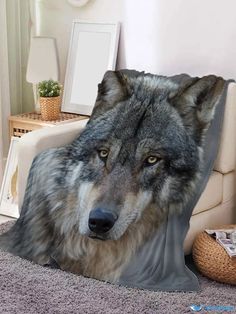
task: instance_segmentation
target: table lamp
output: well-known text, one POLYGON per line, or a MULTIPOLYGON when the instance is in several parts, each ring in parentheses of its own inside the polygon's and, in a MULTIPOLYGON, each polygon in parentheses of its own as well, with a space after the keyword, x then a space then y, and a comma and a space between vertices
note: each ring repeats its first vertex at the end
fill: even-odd
POLYGON ((58 54, 57 56, 56 42, 54 38, 40 37, 32 37, 31 40, 27 69, 26 78, 27 82, 32 83, 33 87, 35 107, 35 111, 40 114, 40 109, 38 101, 38 97, 37 84, 42 81, 52 79, 58 81, 59 77, 58 54))

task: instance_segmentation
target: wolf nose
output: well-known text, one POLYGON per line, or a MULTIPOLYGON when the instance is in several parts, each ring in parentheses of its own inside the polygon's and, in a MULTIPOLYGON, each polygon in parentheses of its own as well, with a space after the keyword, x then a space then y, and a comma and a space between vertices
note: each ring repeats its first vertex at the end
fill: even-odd
POLYGON ((89 216, 89 220, 88 225, 89 225, 89 229, 94 232, 100 234, 108 232, 113 226, 118 218, 116 214, 113 213, 100 208, 98 208, 93 210, 92 210, 89 216))

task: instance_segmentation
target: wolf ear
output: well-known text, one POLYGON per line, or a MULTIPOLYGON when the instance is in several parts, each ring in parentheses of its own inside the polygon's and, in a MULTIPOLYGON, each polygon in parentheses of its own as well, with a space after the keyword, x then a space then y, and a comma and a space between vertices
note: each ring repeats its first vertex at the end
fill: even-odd
POLYGON ((131 92, 130 87, 128 81, 128 77, 121 71, 107 71, 104 76, 102 82, 98 86, 98 93, 94 108, 90 119, 94 119, 105 112, 113 108, 119 102, 128 98, 131 92))
POLYGON ((176 109, 179 113, 187 130, 193 135, 195 135, 195 141, 200 142, 202 137, 209 126, 209 122, 210 123, 214 116, 215 108, 222 93, 224 86, 224 81, 221 77, 217 77, 213 75, 209 75, 202 78, 192 78, 188 80, 175 92, 171 95, 169 95, 169 101, 176 109))

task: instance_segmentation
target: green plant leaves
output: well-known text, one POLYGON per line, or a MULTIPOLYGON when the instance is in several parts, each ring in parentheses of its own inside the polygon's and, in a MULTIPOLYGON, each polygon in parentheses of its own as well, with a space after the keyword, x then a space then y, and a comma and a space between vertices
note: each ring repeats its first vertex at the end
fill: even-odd
POLYGON ((38 92, 40 97, 56 97, 60 96, 62 88, 62 85, 57 81, 51 80, 45 80, 39 83, 38 86, 38 92))

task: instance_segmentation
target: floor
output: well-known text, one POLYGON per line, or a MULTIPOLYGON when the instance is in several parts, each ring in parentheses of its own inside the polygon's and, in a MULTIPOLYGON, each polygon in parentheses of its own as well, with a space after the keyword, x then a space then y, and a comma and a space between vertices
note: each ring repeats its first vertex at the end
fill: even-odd
POLYGON ((14 220, 16 219, 11 217, 0 215, 0 224, 4 223, 8 221, 14 220))

